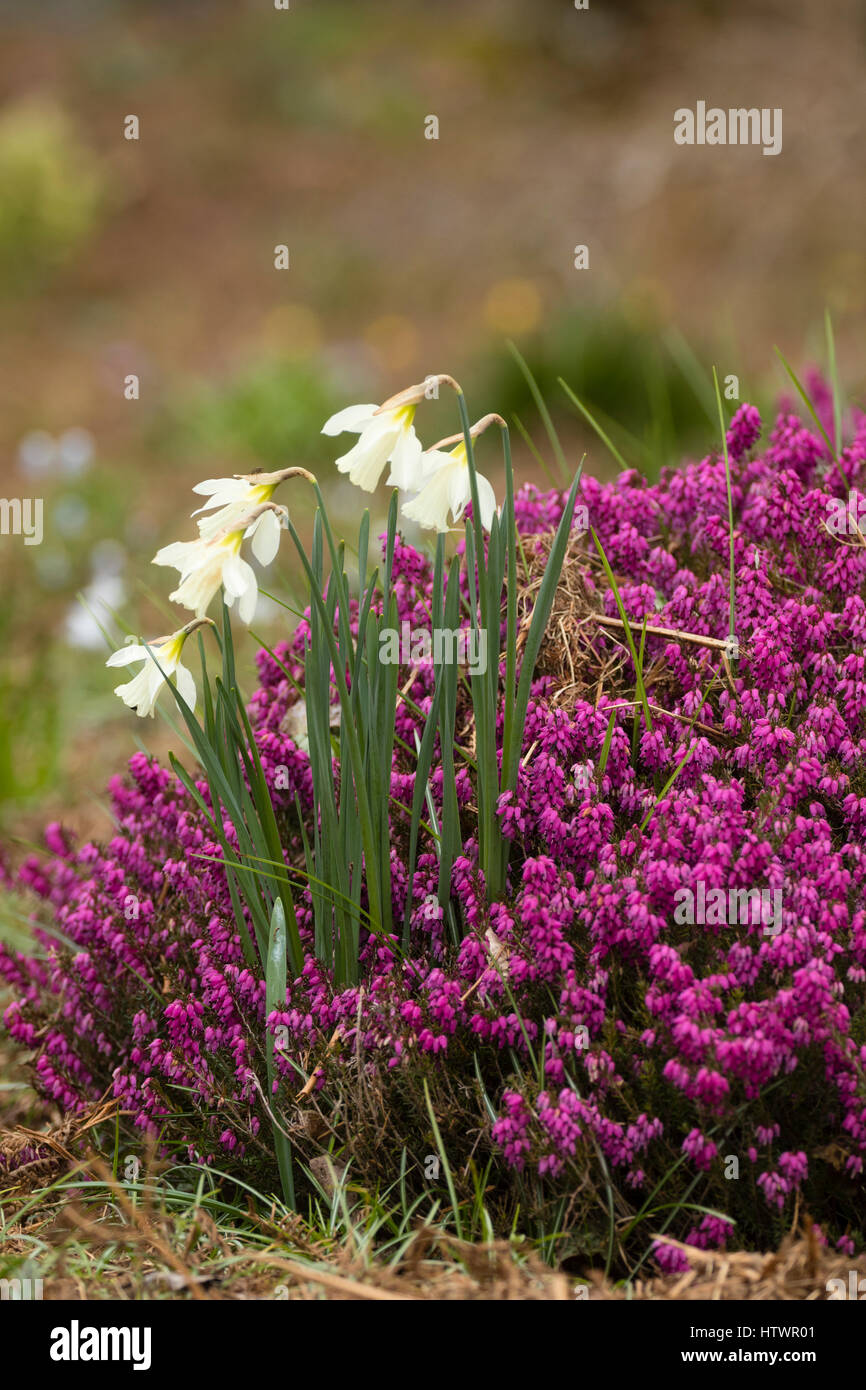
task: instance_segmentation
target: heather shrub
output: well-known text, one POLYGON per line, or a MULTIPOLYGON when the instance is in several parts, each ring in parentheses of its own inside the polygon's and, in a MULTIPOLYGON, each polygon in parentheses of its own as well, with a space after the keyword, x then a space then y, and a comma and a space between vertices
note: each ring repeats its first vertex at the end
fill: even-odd
MULTIPOLYGON (((350 603, 332 575, 286 640, 258 655, 259 684, 246 706, 257 756, 242 763, 244 786, 267 785, 283 862, 250 850, 216 793, 215 775, 162 767, 138 753, 111 788, 118 833, 107 844, 72 845, 59 825, 14 875, 14 890, 34 896, 34 951, 0 950, 0 972, 16 995, 5 1016, 10 1034, 31 1053, 39 1091, 69 1112, 109 1092, 121 1102, 127 1130, 154 1136, 164 1150, 275 1191, 282 1173, 274 1136, 290 1146, 297 1202, 310 1189, 309 1162, 326 1153, 362 1189, 399 1191, 404 1204, 435 1192, 459 1222, 464 1203, 483 1202, 494 1230, 540 1238, 548 1252, 629 1273, 650 1254, 650 1235, 663 1231, 701 1247, 765 1247, 807 1210, 827 1241, 846 1251, 862 1246, 863 1156, 866 1145, 866 923, 862 831, 866 816, 866 547, 856 521, 866 459, 866 416, 854 415, 847 444, 835 449, 830 395, 815 383, 816 429, 786 408, 768 431, 748 404, 727 425, 726 447, 649 482, 632 471, 607 484, 584 476, 572 496, 525 486, 512 500, 516 544, 491 628, 501 625, 502 657, 486 686, 464 671, 451 684, 451 726, 430 718, 443 672, 429 655, 402 651, 394 682, 393 731, 361 748, 364 776, 373 777, 376 746, 386 762, 376 826, 384 826, 386 902, 378 919, 347 808, 363 772, 349 760, 347 710, 377 697, 370 621, 430 635, 444 612, 445 565, 390 531, 383 541, 385 587, 350 603), (293 961, 290 920, 285 984, 274 993, 274 950, 238 885, 272 876, 269 909, 281 912, 287 884, 300 955, 293 961), (334 885, 315 875, 332 834, 349 847, 344 909, 358 936, 350 969, 322 946, 342 907, 334 885), (506 777, 509 680, 531 679, 512 786, 506 777), (541 642, 530 647, 530 619, 553 563, 557 585, 541 642), (323 649, 325 627, 372 658, 346 681, 345 646, 323 649), (560 566, 552 561, 555 528, 571 511, 560 566), (331 810, 322 799, 323 767, 335 789, 331 810), (426 732, 430 769, 418 784, 426 732)), ((479 631, 477 505, 452 568, 451 598, 463 629, 479 631)), ((507 503, 485 542, 493 571, 507 530, 507 503)), ((666 1269, 680 1257, 656 1251, 666 1269)))

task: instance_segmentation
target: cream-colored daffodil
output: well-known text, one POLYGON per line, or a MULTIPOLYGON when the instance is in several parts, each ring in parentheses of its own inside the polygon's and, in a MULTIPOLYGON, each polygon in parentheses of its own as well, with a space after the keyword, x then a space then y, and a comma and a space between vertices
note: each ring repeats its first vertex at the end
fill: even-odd
POLYGON ((173 677, 180 696, 193 709, 196 702, 196 686, 191 672, 181 664, 180 656, 187 637, 207 620, 196 620, 167 637, 160 637, 147 644, 133 643, 120 648, 107 659, 106 666, 113 668, 127 666, 139 661, 144 663, 142 669, 128 682, 115 687, 115 692, 127 706, 135 710, 140 717, 154 716, 156 703, 164 687, 166 677, 173 677))
POLYGON ((338 470, 349 475, 350 481, 364 490, 372 492, 378 484, 386 464, 390 463, 391 469, 387 484, 408 491, 415 491, 420 484, 422 448, 414 430, 413 421, 418 403, 426 398, 444 382, 459 391, 456 381, 441 373, 396 394, 379 406, 368 404, 349 406, 333 415, 323 427, 322 433, 331 437, 347 431, 359 434, 358 442, 351 450, 336 461, 338 470))
MULTIPOLYGON (((402 507, 403 515, 416 522, 423 528, 444 532, 449 530, 449 512, 452 526, 459 523, 472 496, 465 439, 461 438, 455 447, 447 453, 435 448, 425 453, 421 487, 416 496, 402 507)), ((496 508, 495 494, 488 480, 476 471, 476 476, 482 526, 489 531, 496 508)))
POLYGON ((180 573, 180 585, 169 597, 203 617, 216 592, 223 587, 226 606, 231 607, 237 598, 239 616, 246 625, 254 618, 258 595, 258 586, 254 570, 239 554, 246 534, 253 534, 252 550, 261 564, 268 564, 277 554, 281 527, 287 519, 286 509, 268 501, 251 508, 247 507, 233 517, 228 526, 195 541, 174 543, 161 549, 154 558, 154 564, 176 567, 180 573))
POLYGON ((348 431, 360 434, 357 444, 335 462, 339 471, 348 474, 351 482, 366 491, 371 492, 376 488, 386 464, 392 464, 388 484, 411 489, 417 478, 422 451, 412 423, 416 406, 409 405, 390 410, 372 405, 349 406, 332 416, 322 429, 322 434, 333 435, 348 431))
MULTIPOLYGON (((205 480, 194 487, 193 491, 209 499, 191 515, 195 517, 208 512, 213 514, 201 517, 197 524, 201 538, 209 541, 218 535, 235 529, 243 518, 271 500, 276 489, 283 481, 295 476, 301 476, 314 483, 315 477, 304 468, 294 467, 274 472, 257 471, 249 474, 205 480)), ((271 510, 262 510, 246 527, 244 538, 252 540, 252 551, 261 564, 267 564, 274 556, 279 543, 280 524, 271 510)))

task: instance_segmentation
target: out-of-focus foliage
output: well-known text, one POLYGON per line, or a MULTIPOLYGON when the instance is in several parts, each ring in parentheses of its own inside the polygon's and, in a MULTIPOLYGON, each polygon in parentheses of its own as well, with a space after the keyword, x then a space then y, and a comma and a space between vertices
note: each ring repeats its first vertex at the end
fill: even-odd
MULTIPOLYGON (((240 373, 224 381, 205 381, 184 391, 171 407, 163 424, 166 445, 181 450, 188 467, 190 455, 233 461, 250 469, 257 467, 275 468, 297 463, 321 463, 335 457, 334 442, 320 435, 323 423, 344 401, 330 389, 321 369, 291 360, 269 357, 244 368, 240 373)), ((345 449, 350 448, 354 438, 345 436, 345 449)))
MULTIPOLYGON (((567 398, 559 381, 564 380, 614 439, 630 464, 654 478, 660 466, 675 464, 712 421, 713 405, 705 353, 698 354, 680 335, 656 325, 637 326, 611 308, 603 313, 564 311, 555 314, 531 337, 518 342, 559 429, 570 419, 580 424, 580 417, 567 398)), ((535 407, 526 379, 511 356, 503 354, 490 354, 484 391, 510 419, 516 414, 541 444, 535 407)))
POLYGON ((30 99, 12 106, 0 118, 0 289, 6 292, 37 287, 52 271, 72 257, 96 229, 105 200, 105 182, 97 159, 80 140, 70 120, 58 105, 30 99))

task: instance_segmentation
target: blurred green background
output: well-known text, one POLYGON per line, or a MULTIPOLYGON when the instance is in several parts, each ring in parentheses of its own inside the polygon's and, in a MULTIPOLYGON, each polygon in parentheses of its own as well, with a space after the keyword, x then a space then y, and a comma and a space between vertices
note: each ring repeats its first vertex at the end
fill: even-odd
MULTIPOLYGON (((45 498, 45 538, 39 547, 0 536, 0 829, 7 844, 35 838, 41 821, 57 814, 83 832, 109 829, 98 799, 139 738, 158 751, 171 737, 160 722, 144 727, 114 698, 102 634, 75 599, 80 590, 111 629, 110 608, 147 637, 166 632, 171 573, 147 565, 158 544, 191 535, 192 483, 225 472, 302 463, 330 478, 334 510, 353 533, 360 501, 329 466, 338 449, 317 432, 329 412, 351 401, 378 400, 429 373, 447 371, 463 381, 473 412, 515 415, 549 458, 536 409, 504 342, 514 338, 534 369, 574 463, 587 447, 589 470, 608 474, 611 463, 556 384, 561 374, 609 427, 627 459, 651 471, 715 440, 706 401, 709 368, 739 375, 741 398, 768 403, 784 383, 771 350, 776 341, 799 368, 821 361, 824 307, 833 313, 842 380, 856 401, 864 375, 863 108, 866 101, 866 15, 856 0, 740 4, 594 0, 581 12, 568 0, 400 1, 293 0, 285 12, 267 0, 2 3, 0 32, 0 495, 45 498), (674 110, 702 99, 713 105, 783 107, 784 149, 775 159, 754 148, 681 149, 672 140, 674 110), (289 246, 290 270, 274 270, 274 246, 289 246), (127 375, 140 377, 140 400, 123 398, 127 375), (574 269, 575 245, 589 246, 589 270, 574 269), (139 117, 140 140, 123 139, 126 116, 139 117), (439 140, 424 139, 427 116, 439 118, 439 140)), ((417 422, 427 443, 457 427, 445 400, 417 422)), ((279 608, 265 608, 256 629, 271 641, 285 628, 279 608)), ((544 479, 538 464, 517 437, 518 477, 544 479)), ((273 587, 293 590, 288 547, 273 587)), ((303 521, 308 499, 285 494, 303 521)))

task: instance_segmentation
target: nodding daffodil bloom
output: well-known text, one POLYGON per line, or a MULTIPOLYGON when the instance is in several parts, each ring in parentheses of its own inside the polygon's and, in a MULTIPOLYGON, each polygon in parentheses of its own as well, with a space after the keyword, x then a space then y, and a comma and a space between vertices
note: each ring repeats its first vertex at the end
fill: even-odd
POLYGON ((240 555, 241 544, 255 526, 252 549, 262 564, 268 564, 277 553, 281 524, 287 517, 286 509, 270 502, 242 510, 229 524, 231 529, 224 528, 211 535, 188 542, 177 542, 161 549, 154 558, 154 563, 179 569, 181 582, 170 598, 192 610, 201 619, 218 590, 222 585, 226 605, 230 607, 238 599, 238 611, 242 622, 249 624, 254 617, 258 595, 258 587, 254 570, 240 555), (265 514, 270 514, 271 518, 265 522, 265 514))
MULTIPOLYGON (((270 501, 280 483, 293 476, 302 476, 314 483, 314 477, 306 469, 294 467, 270 473, 259 471, 250 474, 206 480, 196 485, 192 491, 209 498, 192 516, 211 511, 213 515, 204 517, 197 522, 201 538, 208 541, 220 533, 234 529, 246 514, 270 501)), ((272 511, 261 511, 246 528, 245 538, 252 539, 253 552, 263 565, 274 557, 279 541, 279 526, 272 511)))
POLYGON ((127 706, 135 710, 140 717, 154 716, 156 703, 164 687, 165 677, 173 677, 180 695, 190 708, 195 708, 196 688, 193 676, 180 660, 182 649, 187 637, 207 620, 197 620, 167 637, 159 637, 147 645, 135 643, 120 648, 110 656, 106 663, 107 667, 124 667, 141 660, 144 664, 142 670, 128 682, 115 687, 115 692, 127 706))
POLYGON ((378 484, 385 465, 390 462, 392 469, 387 483, 408 490, 417 485, 422 449, 412 423, 416 407, 413 403, 391 409, 370 404, 347 407, 331 417, 322 429, 322 434, 335 435, 348 430, 360 435, 356 445, 336 461, 338 471, 349 474, 350 482, 371 493, 378 484))
POLYGON ((444 383, 459 391, 457 383, 449 376, 441 374, 433 376, 396 394, 379 406, 368 404, 350 406, 338 412, 327 421, 322 430, 323 435, 335 436, 345 431, 359 433, 359 441, 351 450, 336 461, 338 470, 349 475, 350 481, 364 490, 372 492, 378 483, 386 463, 392 464, 387 484, 408 491, 416 491, 420 484, 422 450, 412 425, 417 404, 444 383))
MULTIPOLYGON (((465 442, 462 438, 448 454, 433 448, 424 457, 423 483, 416 497, 402 506, 403 514, 424 528, 444 532, 449 530, 449 511, 454 525, 460 522, 466 507, 471 500, 470 476, 465 442)), ((481 521, 485 529, 489 530, 496 507, 495 493, 488 480, 476 472, 481 521)))

